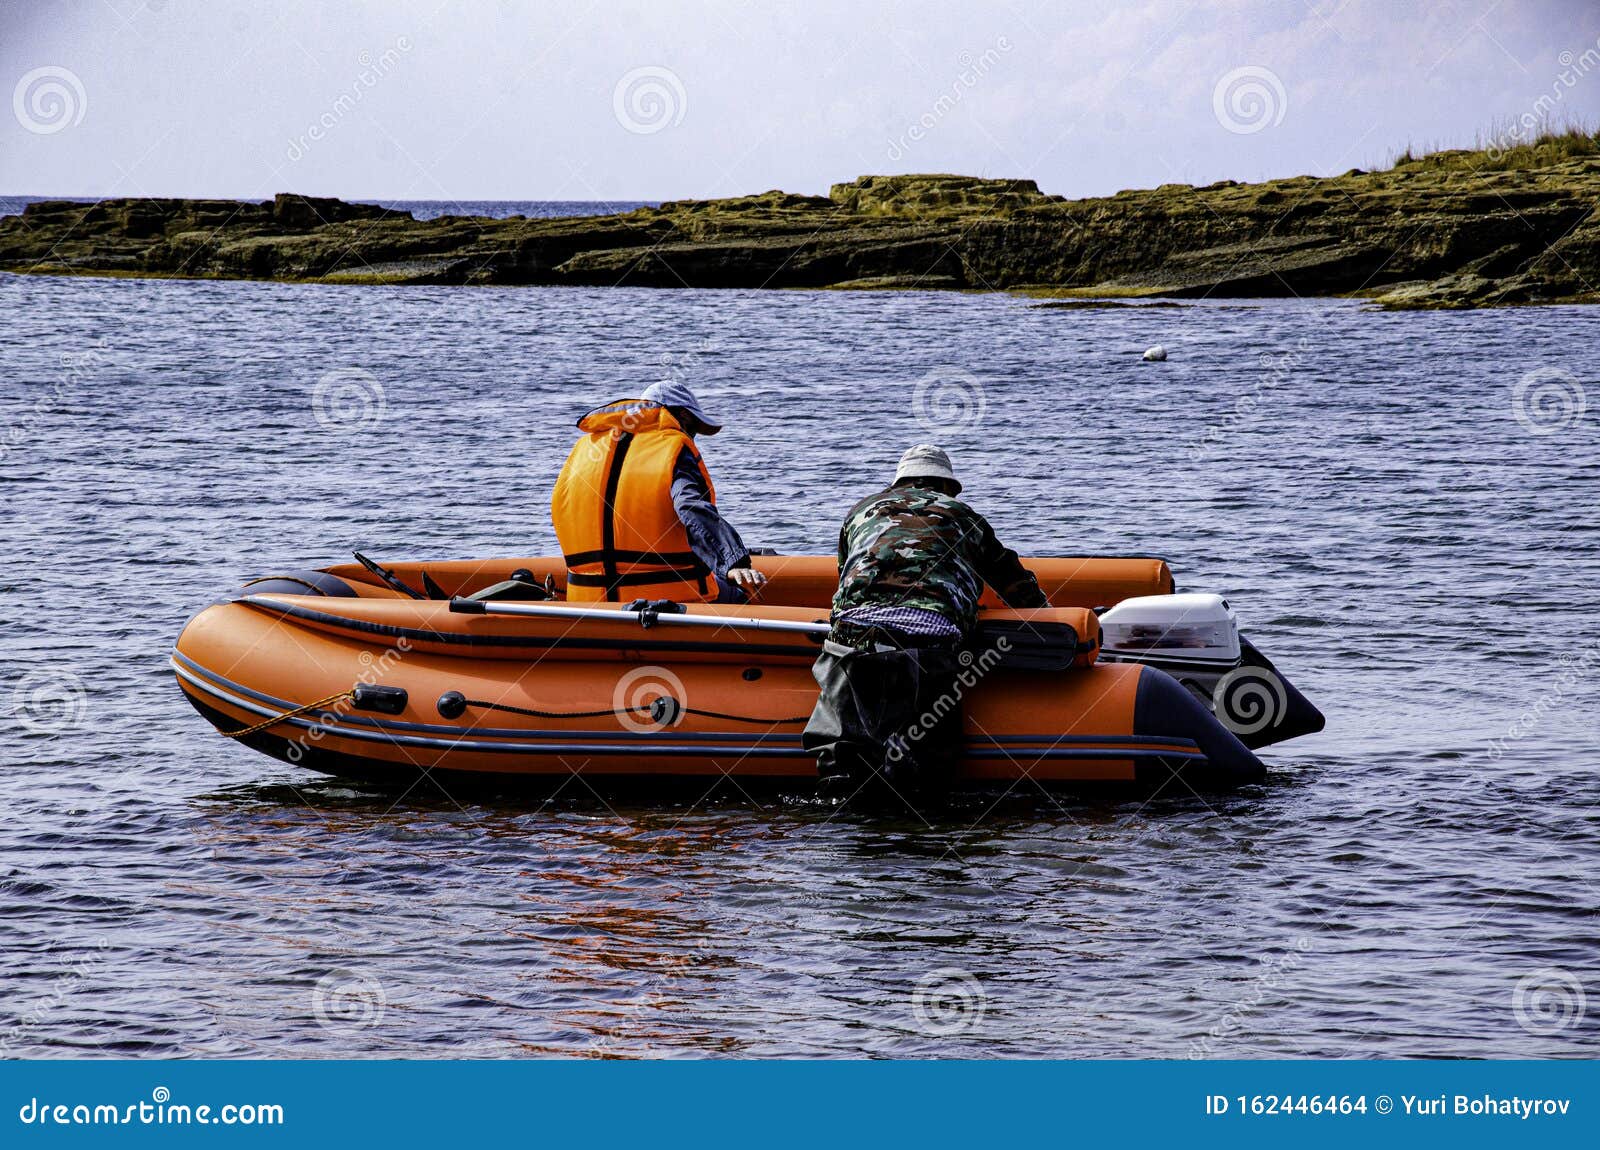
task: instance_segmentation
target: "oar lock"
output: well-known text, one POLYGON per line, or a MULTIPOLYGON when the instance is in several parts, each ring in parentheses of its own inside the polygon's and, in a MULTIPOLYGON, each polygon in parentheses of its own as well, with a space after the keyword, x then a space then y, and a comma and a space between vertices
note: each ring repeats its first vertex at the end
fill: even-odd
POLYGON ((648 629, 657 622, 661 614, 687 614, 686 608, 683 603, 668 599, 650 600, 641 598, 631 601, 624 610, 637 613, 642 627, 648 629))
MULTIPOLYGON (((667 599, 649 600, 641 598, 632 601, 623 608, 623 612, 635 614, 643 628, 648 629, 659 621, 662 615, 687 615, 687 609, 683 603, 667 599)), ((449 609, 452 613, 467 614, 512 614, 521 612, 506 611, 504 605, 485 601, 457 597, 450 601, 449 609)), ((580 617, 604 619, 612 613, 604 611, 579 608, 575 613, 580 617)), ((557 611, 549 611, 550 617, 562 617, 557 611)), ((707 620, 714 624, 716 620, 707 620)))

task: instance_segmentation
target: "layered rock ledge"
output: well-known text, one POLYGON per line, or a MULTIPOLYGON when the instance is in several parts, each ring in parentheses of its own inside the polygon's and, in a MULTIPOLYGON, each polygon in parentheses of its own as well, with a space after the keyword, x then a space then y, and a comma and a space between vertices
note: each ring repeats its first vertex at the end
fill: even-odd
POLYGON ((715 201, 681 201, 610 216, 543 219, 448 216, 418 222, 408 213, 334 200, 281 194, 268 203, 156 198, 31 203, 21 216, 0 218, 0 269, 23 273, 239 278, 337 283, 611 285, 724 288, 927 288, 1035 291, 1045 295, 1126 297, 1367 296, 1394 308, 1600 301, 1600 156, 1534 148, 1520 163, 1488 162, 1488 153, 1448 152, 1400 163, 1390 170, 1249 184, 1171 185, 1078 201, 1042 194, 1033 182, 938 175, 864 177, 818 198, 777 192, 715 201))

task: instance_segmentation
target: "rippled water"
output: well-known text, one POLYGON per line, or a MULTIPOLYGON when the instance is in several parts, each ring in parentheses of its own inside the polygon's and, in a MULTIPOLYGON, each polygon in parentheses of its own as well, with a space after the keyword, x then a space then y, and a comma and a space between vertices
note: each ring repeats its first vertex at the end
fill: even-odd
POLYGON ((11 705, 0 774, 0 1042, 13 1055, 519 1055, 530 1054, 1117 1056, 1585 1055, 1600 1035, 1597 502, 1600 490, 1593 362, 1600 312, 1569 309, 1380 315, 1343 301, 1074 312, 979 295, 372 288, 0 277, 0 491, 5 549, 0 705, 11 705), (578 412, 669 373, 691 380, 731 424, 705 447, 728 512, 752 542, 792 552, 828 550, 845 507, 882 480, 908 441, 943 441, 1004 538, 1034 553, 1153 552, 1169 556, 1184 587, 1226 592, 1253 637, 1329 716, 1327 732, 1270 750, 1271 785, 1230 796, 1107 803, 1023 797, 959 810, 934 825, 837 816, 799 800, 647 808, 459 802, 435 789, 388 796, 327 781, 220 740, 180 697, 165 663, 171 642, 192 610, 258 572, 345 560, 356 545, 385 557, 540 553, 552 549, 546 498, 578 412), (315 401, 354 382, 366 406, 315 401), (1171 351, 1165 365, 1139 362, 1156 341, 1171 351))
MULTIPOLYGON (((381 201, 360 201, 411 212, 416 219, 423 220, 449 214, 504 218, 521 215, 529 218, 595 215, 625 212, 644 206, 653 206, 653 202, 641 201, 496 201, 385 200, 381 201)), ((20 214, 29 202, 48 199, 62 199, 92 202, 92 197, 0 195, 0 216, 20 214)))

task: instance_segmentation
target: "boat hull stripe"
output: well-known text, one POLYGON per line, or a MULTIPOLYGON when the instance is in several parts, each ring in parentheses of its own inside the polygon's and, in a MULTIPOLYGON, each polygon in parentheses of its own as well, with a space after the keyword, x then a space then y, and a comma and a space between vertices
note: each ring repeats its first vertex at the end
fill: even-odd
MULTIPOLYGON (((324 712, 334 722, 303 717, 283 720, 285 725, 336 737, 413 747, 493 753, 724 757, 735 756, 808 758, 811 754, 795 742, 799 736, 756 736, 753 741, 730 743, 730 734, 706 733, 545 730, 467 730, 423 724, 386 722, 324 712), (520 742, 484 741, 488 738, 620 739, 624 742, 520 742), (349 726, 354 721, 372 725, 373 730, 349 726), (423 735, 404 733, 417 730, 439 733, 423 735)), ((1205 757, 1191 740, 1139 736, 1025 735, 991 740, 992 746, 968 746, 966 753, 971 758, 1092 759, 1170 759, 1199 760, 1205 757), (1021 744, 1043 741, 1052 745, 1036 747, 1021 744)), ((199 692, 265 718, 292 708, 294 704, 237 685, 174 651, 173 668, 180 680, 199 692)))

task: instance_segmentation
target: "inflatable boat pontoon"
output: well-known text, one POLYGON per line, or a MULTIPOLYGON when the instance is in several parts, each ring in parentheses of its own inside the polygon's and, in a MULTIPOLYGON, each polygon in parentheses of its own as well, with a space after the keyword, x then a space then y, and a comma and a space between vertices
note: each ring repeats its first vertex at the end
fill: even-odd
MULTIPOLYGON (((570 604, 563 601, 565 567, 559 558, 400 563, 391 570, 361 556, 361 563, 258 579, 192 618, 178 639, 171 663, 184 694, 217 729, 264 753, 323 772, 405 784, 425 772, 504 785, 513 781, 768 780, 805 787, 816 776, 800 735, 817 693, 810 669, 824 634, 838 570, 832 557, 762 557, 754 562, 770 579, 755 605, 570 604)), ((1175 594, 1169 566, 1158 558, 1049 558, 1025 560, 1049 598, 1050 608, 1015 611, 986 600, 962 680, 965 732, 963 785, 1004 787, 1028 780, 1049 786, 1182 780, 1212 790, 1261 781, 1266 770, 1251 749, 1322 729, 1322 715, 1244 638, 1227 603, 1215 595, 1175 594)))

